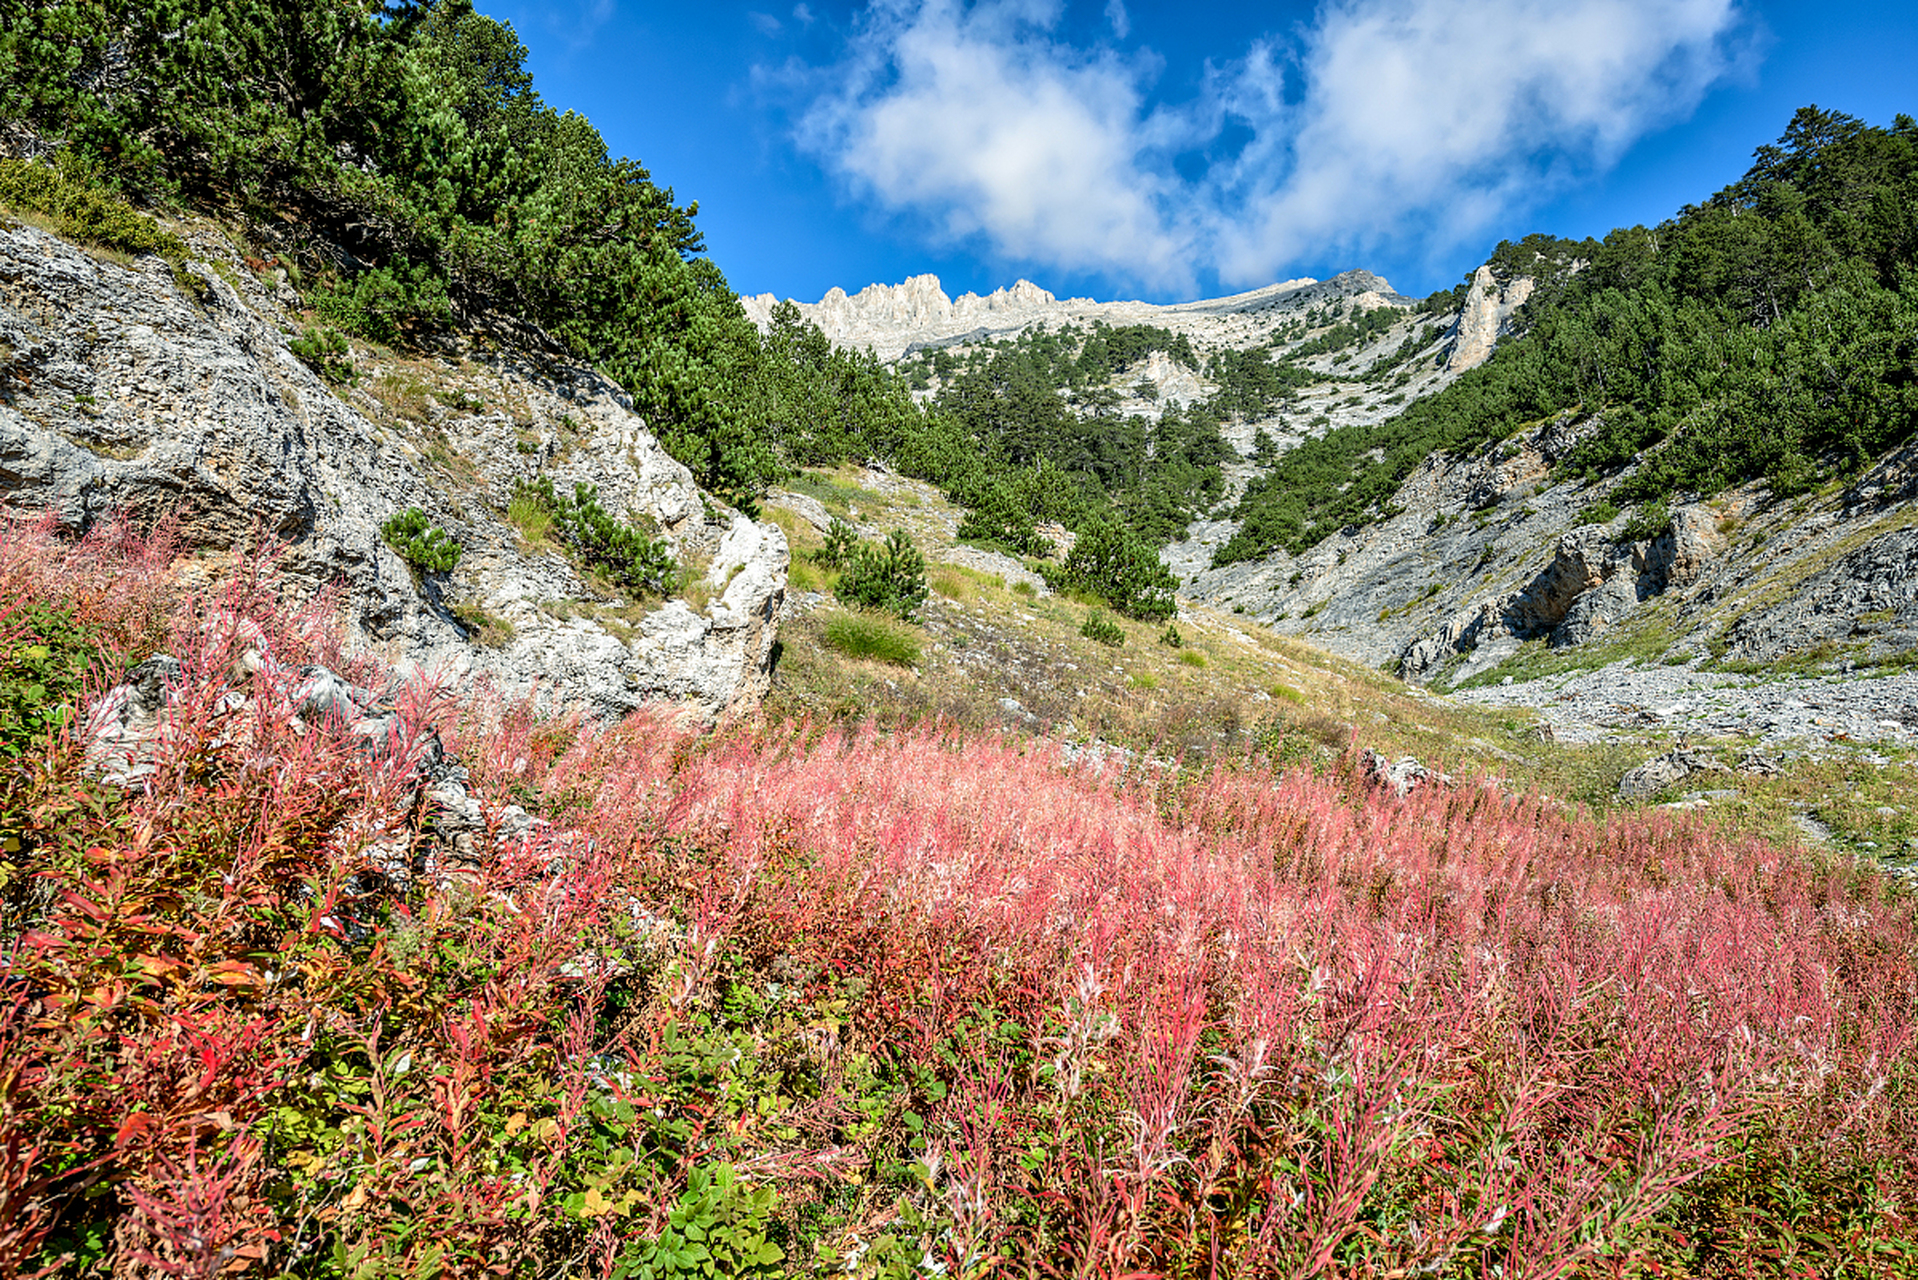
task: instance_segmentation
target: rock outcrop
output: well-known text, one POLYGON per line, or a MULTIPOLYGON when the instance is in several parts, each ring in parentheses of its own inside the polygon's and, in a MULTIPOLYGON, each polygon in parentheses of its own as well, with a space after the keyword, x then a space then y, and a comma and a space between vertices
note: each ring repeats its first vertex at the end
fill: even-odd
MULTIPOLYGON (((1270 328, 1265 313, 1293 303, 1301 310, 1322 298, 1357 297, 1356 306, 1409 306, 1412 301, 1396 294, 1386 280, 1368 272, 1347 272, 1329 282, 1300 278, 1217 299, 1165 305, 1133 301, 1098 302, 1087 298, 1062 299, 1024 279, 984 296, 969 292, 950 299, 936 275, 919 275, 897 285, 872 284, 850 296, 836 286, 815 303, 796 303, 800 313, 839 345, 870 350, 890 361, 916 348, 1007 337, 1036 324, 1155 324, 1178 332, 1222 335, 1237 344, 1250 343, 1270 328)), ((741 299, 746 315, 764 329, 779 299, 769 293, 741 299)))
POLYGON ((1489 358, 1498 340, 1507 332, 1512 316, 1531 296, 1535 283, 1530 277, 1519 277, 1501 285, 1488 265, 1481 265, 1474 274, 1458 319, 1454 343, 1447 361, 1448 372, 1460 372, 1475 367, 1489 358))
POLYGON ((183 293, 159 258, 105 262, 35 229, 0 229, 0 491, 15 510, 49 509, 76 531, 117 513, 143 522, 174 514, 189 546, 240 549, 275 542, 281 571, 315 591, 340 586, 351 630, 392 659, 458 676, 488 672, 499 685, 617 715, 652 700, 671 699, 705 720, 750 708, 765 690, 788 558, 783 533, 716 506, 655 440, 616 385, 539 347, 539 335, 469 335, 424 358, 356 349, 357 386, 325 383, 288 349, 300 326, 283 280, 256 277, 216 229, 189 230, 202 297, 183 293), (671 600, 649 611, 608 595, 551 545, 532 545, 503 517, 518 483, 545 474, 564 492, 589 482, 612 515, 658 529, 710 605, 671 600), (383 520, 417 506, 465 547, 453 572, 416 574, 380 537, 383 520))
POLYGON ((1551 560, 1530 582, 1501 598, 1480 603, 1448 620, 1435 631, 1409 644, 1399 657, 1398 670, 1406 678, 1419 679, 1461 654, 1500 639, 1545 639, 1555 648, 1593 641, 1648 599, 1696 580, 1706 564, 1724 544, 1714 527, 1717 516, 1708 509, 1692 505, 1674 512, 1671 527, 1653 540, 1622 541, 1611 526, 1583 526, 1561 537, 1551 560))

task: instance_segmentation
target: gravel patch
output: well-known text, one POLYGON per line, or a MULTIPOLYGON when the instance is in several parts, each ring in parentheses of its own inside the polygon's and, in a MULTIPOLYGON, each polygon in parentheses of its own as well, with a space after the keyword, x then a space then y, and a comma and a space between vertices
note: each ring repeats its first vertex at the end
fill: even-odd
POLYGON ((1559 741, 1586 743, 1614 740, 1633 730, 1655 729, 1698 738, 1751 737, 1763 745, 1842 743, 1918 744, 1918 673, 1849 673, 1799 677, 1744 675, 1704 671, 1688 666, 1640 666, 1628 660, 1600 668, 1457 692, 1452 699, 1481 706, 1531 708, 1559 741))

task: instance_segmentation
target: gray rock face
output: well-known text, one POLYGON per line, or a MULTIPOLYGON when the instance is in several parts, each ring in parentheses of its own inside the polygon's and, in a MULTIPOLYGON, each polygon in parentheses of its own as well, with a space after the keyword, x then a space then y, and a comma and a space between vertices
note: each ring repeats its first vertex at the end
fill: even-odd
POLYGON ((1543 637, 1555 648, 1591 642, 1628 616, 1642 602, 1663 593, 1668 587, 1693 583, 1724 542, 1713 530, 1713 514, 1699 507, 1685 507, 1674 513, 1672 527, 1652 540, 1619 541, 1610 525, 1578 527, 1560 538, 1551 561, 1530 582, 1501 599, 1481 604, 1466 624, 1450 619, 1435 632, 1409 644, 1399 658, 1400 673, 1410 678, 1422 677, 1458 653, 1469 652, 1497 638, 1533 639, 1543 637))
POLYGON ((189 232, 205 301, 183 295, 157 257, 123 266, 97 259, 35 229, 0 229, 0 493, 16 509, 52 509, 64 525, 80 530, 117 512, 142 523, 173 513, 189 546, 246 550, 264 538, 279 545, 279 569, 314 590, 340 585, 349 630, 394 660, 461 678, 486 673, 507 692, 535 690, 552 702, 583 701, 611 716, 664 697, 707 719, 748 709, 764 691, 788 558, 783 533, 722 510, 699 493, 686 469, 665 454, 616 385, 544 352, 480 338, 451 344, 435 359, 355 349, 358 386, 334 390, 288 349, 299 327, 283 280, 259 281, 216 231, 189 232), (604 594, 552 546, 531 546, 502 516, 519 481, 547 474, 562 491, 590 482, 611 514, 655 527, 712 598, 702 610, 674 600, 637 619, 634 607, 604 594), (380 524, 395 512, 417 505, 466 549, 452 573, 416 575, 380 538, 380 524), (495 621, 491 647, 474 644, 479 614, 495 621))
POLYGON ((1855 637, 1879 639, 1900 650, 1918 646, 1918 528, 1893 528, 1832 559, 1827 565, 1806 577, 1789 594, 1744 614, 1727 629, 1727 656, 1749 659, 1820 644, 1836 644, 1855 637))

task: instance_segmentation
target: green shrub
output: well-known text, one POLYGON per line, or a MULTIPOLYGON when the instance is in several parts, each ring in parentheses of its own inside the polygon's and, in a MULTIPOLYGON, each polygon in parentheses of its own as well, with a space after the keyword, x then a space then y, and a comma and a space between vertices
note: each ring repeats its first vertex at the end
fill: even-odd
POLYGON ((923 557, 904 530, 896 530, 878 547, 862 544, 852 551, 835 587, 835 594, 843 602, 890 612, 903 619, 909 619, 926 600, 929 594, 923 557))
POLYGON ((133 254, 155 253, 178 266, 186 257, 186 245, 176 236, 162 229, 154 219, 138 212, 124 200, 108 192, 91 187, 49 165, 22 160, 0 158, 0 203, 51 218, 61 236, 133 254))
POLYGON ((321 318, 343 330, 386 345, 398 344, 407 333, 442 327, 450 317, 450 305, 444 285, 425 269, 400 262, 391 266, 362 271, 350 279, 313 290, 312 305, 321 318))
POLYGON ((410 507, 389 518, 381 527, 382 538, 402 559, 419 572, 451 572, 457 565, 463 553, 463 547, 438 526, 431 524, 420 507, 410 507))
POLYGON ((1158 638, 1160 644, 1176 649, 1182 648, 1184 643, 1183 638, 1174 624, 1169 623, 1158 638))
POLYGON ((1619 542, 1648 541, 1662 536, 1672 528, 1672 520, 1664 500, 1656 500, 1644 506, 1629 519, 1619 533, 1619 542))
POLYGON ((6 889, 17 873, 11 859, 23 851, 25 815, 15 812, 16 784, 23 781, 22 768, 40 750, 48 735, 58 731, 82 692, 86 671, 99 649, 96 630, 75 621, 71 611, 35 602, 15 607, 0 606, 0 889, 6 889))
POLYGON ((1033 517, 1004 486, 992 486, 981 498, 978 504, 968 512, 957 528, 956 535, 960 540, 987 546, 1014 556, 1049 556, 1053 549, 1051 542, 1037 533, 1033 517))
POLYGON ((846 565, 858 543, 858 538, 852 526, 837 517, 831 517, 822 546, 812 553, 814 561, 832 569, 840 569, 846 565))
POLYGON ((832 616, 824 625, 823 638, 827 646, 847 657, 880 661, 907 667, 918 664, 920 656, 920 646, 911 634, 874 615, 848 613, 832 616))
POLYGON ((301 336, 289 341, 289 350, 317 374, 327 381, 350 385, 356 381, 358 374, 348 358, 349 346, 345 336, 335 329, 307 327, 301 336))
POLYGON ((1068 588, 1085 591, 1100 597, 1116 612, 1141 621, 1164 622, 1176 612, 1177 581, 1159 559, 1157 553, 1129 528, 1110 520, 1100 520, 1081 530, 1060 574, 1068 588))
POLYGON ((620 523, 599 503, 596 486, 577 483, 570 498, 557 494, 549 476, 517 487, 513 507, 522 513, 519 525, 523 531, 538 525, 538 512, 549 513, 551 530, 578 555, 582 563, 606 573, 621 589, 638 595, 667 593, 677 580, 678 566, 667 543, 630 523, 620 523))
POLYGON ((1102 611, 1094 610, 1088 614, 1080 630, 1080 635, 1105 645, 1116 647, 1124 646, 1126 636, 1124 630, 1102 611))
POLYGON ((763 1277, 784 1276, 785 1251, 766 1234, 773 1227, 777 1193, 770 1187, 754 1187, 739 1181, 731 1165, 720 1164, 714 1167, 695 1166, 687 1174, 687 1189, 668 1216, 664 1229, 650 1238, 630 1240, 612 1271, 613 1280, 667 1280, 674 1277, 763 1277))
POLYGON ((1578 513, 1576 524, 1581 526, 1586 525, 1608 523, 1619 515, 1619 508, 1609 501, 1602 501, 1587 506, 1578 513))

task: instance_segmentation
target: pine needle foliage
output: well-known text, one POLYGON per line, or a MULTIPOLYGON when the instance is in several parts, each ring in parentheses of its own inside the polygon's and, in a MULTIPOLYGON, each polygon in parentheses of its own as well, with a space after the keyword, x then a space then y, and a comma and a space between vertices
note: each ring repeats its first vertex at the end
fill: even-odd
POLYGON ((635 595, 666 594, 676 582, 679 568, 668 543, 629 521, 624 523, 612 516, 600 502, 596 485, 577 483, 571 497, 558 493, 550 477, 542 476, 532 482, 520 484, 514 501, 534 508, 546 518, 545 526, 578 555, 582 563, 605 574, 620 588, 635 595))
POLYGON ((456 567, 463 554, 463 547, 440 527, 431 523, 420 507, 409 507, 388 518, 381 526, 382 537, 389 547, 418 572, 449 573, 456 567))

